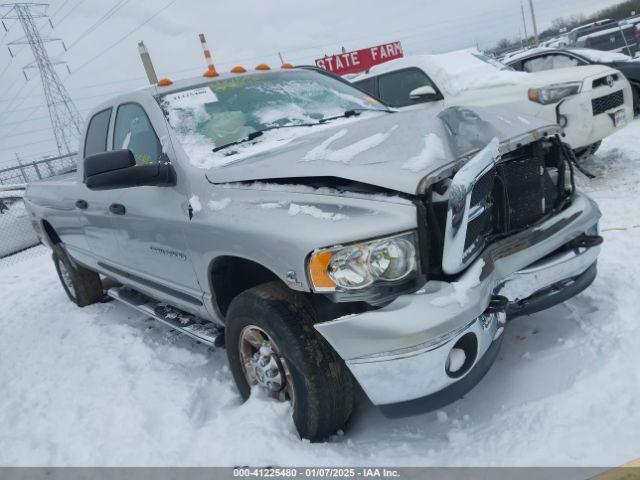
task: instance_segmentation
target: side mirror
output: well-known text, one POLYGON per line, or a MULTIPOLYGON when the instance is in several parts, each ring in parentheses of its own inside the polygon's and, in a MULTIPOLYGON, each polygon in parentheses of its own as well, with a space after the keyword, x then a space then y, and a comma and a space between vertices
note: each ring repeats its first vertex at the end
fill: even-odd
POLYGON ((175 185, 175 173, 172 166, 167 162, 144 165, 137 165, 133 154, 130 150, 126 149, 99 153, 86 157, 84 161, 84 182, 90 190, 103 190, 141 186, 164 186, 175 185))
POLYGON ((422 97, 427 96, 437 95, 437 93, 433 87, 428 85, 426 85, 417 88, 411 91, 409 95, 411 99, 417 99, 422 97))

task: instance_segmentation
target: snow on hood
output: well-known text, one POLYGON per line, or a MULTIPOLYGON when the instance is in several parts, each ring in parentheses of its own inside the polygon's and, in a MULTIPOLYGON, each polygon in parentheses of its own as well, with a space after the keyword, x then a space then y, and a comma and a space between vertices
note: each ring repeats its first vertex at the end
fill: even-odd
MULTIPOLYGON (((268 136, 260 137, 253 143, 241 144, 226 151, 225 163, 208 162, 206 158, 192 158, 192 163, 207 168, 206 177, 210 182, 218 184, 241 182, 264 181, 286 178, 337 177, 415 195, 422 178, 444 167, 465 155, 483 148, 494 138, 504 141, 546 126, 544 121, 534 118, 523 119, 501 109, 490 107, 450 107, 437 115, 427 110, 409 110, 392 113, 381 113, 314 127, 287 128, 270 131, 268 136)), ((214 157, 215 153, 210 152, 205 156, 214 157)))

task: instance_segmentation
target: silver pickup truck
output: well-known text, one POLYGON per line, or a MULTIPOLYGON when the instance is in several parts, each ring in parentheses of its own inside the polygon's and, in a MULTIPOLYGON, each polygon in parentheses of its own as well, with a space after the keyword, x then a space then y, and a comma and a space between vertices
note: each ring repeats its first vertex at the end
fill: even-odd
POLYGON ((598 233, 599 207, 575 189, 571 159, 557 126, 496 109, 453 107, 437 112, 421 110, 397 112, 342 80, 309 68, 260 69, 169 82, 116 97, 93 110, 86 125, 77 173, 29 185, 25 199, 35 231, 53 251, 53 259, 66 294, 80 307, 112 297, 208 345, 225 346, 232 373, 242 398, 248 398, 253 387, 262 388, 277 400, 291 403, 294 423, 301 437, 320 441, 343 427, 351 415, 357 386, 390 418, 436 409, 462 396, 484 377, 496 357, 508 319, 550 307, 577 294, 594 280, 601 240, 598 233))

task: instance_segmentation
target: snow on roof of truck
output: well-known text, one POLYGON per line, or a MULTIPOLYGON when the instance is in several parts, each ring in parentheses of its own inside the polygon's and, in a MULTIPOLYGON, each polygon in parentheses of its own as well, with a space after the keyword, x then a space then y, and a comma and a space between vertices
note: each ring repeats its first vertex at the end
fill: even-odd
POLYGON ((477 49, 473 48, 441 54, 409 56, 372 67, 369 71, 351 80, 356 82, 370 77, 406 68, 415 67, 422 69, 436 84, 438 88, 450 96, 454 96, 468 90, 487 88, 518 84, 525 79, 528 73, 514 71, 497 61, 483 55, 477 49))

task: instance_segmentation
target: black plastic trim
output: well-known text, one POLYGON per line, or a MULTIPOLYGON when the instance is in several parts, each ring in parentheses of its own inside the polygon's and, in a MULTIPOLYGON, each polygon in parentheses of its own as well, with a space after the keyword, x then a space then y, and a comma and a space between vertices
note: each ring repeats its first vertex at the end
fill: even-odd
POLYGON ((528 315, 550 308, 571 298, 583 291, 592 284, 597 274, 597 262, 594 262, 585 272, 573 278, 573 282, 563 287, 562 282, 539 291, 527 298, 519 302, 508 305, 506 310, 509 321, 519 316, 528 315))

